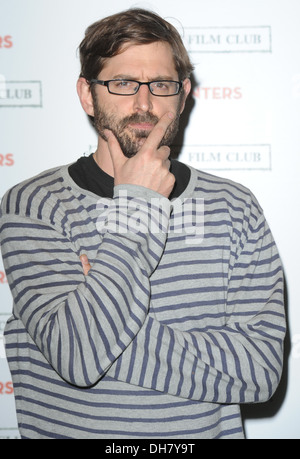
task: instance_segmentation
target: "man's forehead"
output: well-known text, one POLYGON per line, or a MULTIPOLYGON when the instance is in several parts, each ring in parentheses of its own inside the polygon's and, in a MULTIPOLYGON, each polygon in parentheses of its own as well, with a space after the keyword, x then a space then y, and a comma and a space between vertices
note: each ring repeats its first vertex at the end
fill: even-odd
POLYGON ((158 40, 153 42, 147 43, 141 43, 134 41, 130 41, 121 45, 118 50, 117 54, 121 54, 131 48, 134 49, 139 50, 148 48, 152 48, 154 47, 158 49, 166 50, 172 54, 172 50, 171 45, 167 42, 163 40, 158 40))
POLYGON ((171 46, 166 42, 161 41, 148 44, 139 44, 132 41, 121 46, 118 53, 114 56, 106 59, 103 69, 110 69, 116 74, 123 74, 130 75, 138 70, 146 70, 151 73, 151 69, 156 76, 163 75, 172 76, 176 75, 175 63, 171 46))

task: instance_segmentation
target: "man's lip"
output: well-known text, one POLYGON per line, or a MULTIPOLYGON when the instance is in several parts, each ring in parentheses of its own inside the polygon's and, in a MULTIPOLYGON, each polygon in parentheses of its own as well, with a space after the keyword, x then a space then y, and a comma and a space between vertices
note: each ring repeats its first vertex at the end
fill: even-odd
POLYGON ((147 122, 139 122, 137 123, 130 123, 129 126, 130 128, 140 130, 152 130, 154 126, 154 124, 147 122))

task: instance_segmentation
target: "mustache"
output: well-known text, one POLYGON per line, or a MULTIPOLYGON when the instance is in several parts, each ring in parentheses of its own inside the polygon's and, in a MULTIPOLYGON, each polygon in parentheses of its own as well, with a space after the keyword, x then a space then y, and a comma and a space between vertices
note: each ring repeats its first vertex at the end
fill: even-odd
POLYGON ((125 128, 128 124, 135 123, 150 123, 154 125, 158 124, 159 119, 158 117, 154 115, 149 112, 148 112, 144 114, 142 114, 136 113, 128 116, 123 119, 121 123, 121 129, 125 128))

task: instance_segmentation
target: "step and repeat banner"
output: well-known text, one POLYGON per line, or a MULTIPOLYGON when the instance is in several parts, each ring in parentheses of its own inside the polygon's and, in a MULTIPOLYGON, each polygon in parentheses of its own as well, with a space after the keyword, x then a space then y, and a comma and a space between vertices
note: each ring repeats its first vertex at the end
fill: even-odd
MULTIPOLYGON (((284 374, 278 391, 268 403, 242 407, 247 439, 266 438, 300 438, 300 309, 298 289, 300 274, 299 226, 300 168, 300 0, 160 0, 141 2, 113 0, 106 2, 96 0, 0 0, 0 196, 13 185, 46 169, 71 162, 94 151, 97 139, 79 102, 76 92, 76 82, 79 72, 78 46, 88 25, 101 18, 131 7, 141 7, 153 10, 171 22, 181 33, 195 67, 193 78, 193 91, 182 119, 182 126, 174 150, 180 160, 199 169, 240 182, 252 190, 263 207, 279 248, 284 267, 287 288, 286 301, 289 328, 286 341, 284 374)), ((19 438, 15 411, 14 393, 3 345, 3 329, 12 309, 12 300, 1 259, 0 264, 0 439, 19 438)))

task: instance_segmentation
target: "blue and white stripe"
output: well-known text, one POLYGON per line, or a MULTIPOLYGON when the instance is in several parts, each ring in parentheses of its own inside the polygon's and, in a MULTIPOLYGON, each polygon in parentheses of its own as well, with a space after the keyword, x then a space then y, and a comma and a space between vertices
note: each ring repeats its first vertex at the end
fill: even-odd
MULTIPOLYGON (((20 432, 26 438, 243 438, 239 404, 267 401, 277 388, 281 376, 285 323, 283 299, 283 276, 278 251, 260 206, 250 192, 240 185, 192 169, 190 183, 181 198, 204 200, 204 234, 200 244, 188 244, 185 234, 178 234, 171 203, 163 199, 161 212, 169 221, 169 230, 156 232, 98 232, 97 225, 99 214, 98 197, 77 187, 68 174, 66 166, 48 171, 11 189, 2 199, 0 229, 3 261, 14 301, 13 313, 5 329, 7 355, 13 379, 20 432), (92 266, 88 276, 84 276, 79 258, 81 253, 86 253, 92 266)), ((114 207, 124 212, 123 191, 127 192, 128 200, 139 198, 146 203, 143 213, 152 208, 146 205, 156 194, 143 187, 123 187, 115 188, 114 207)))

